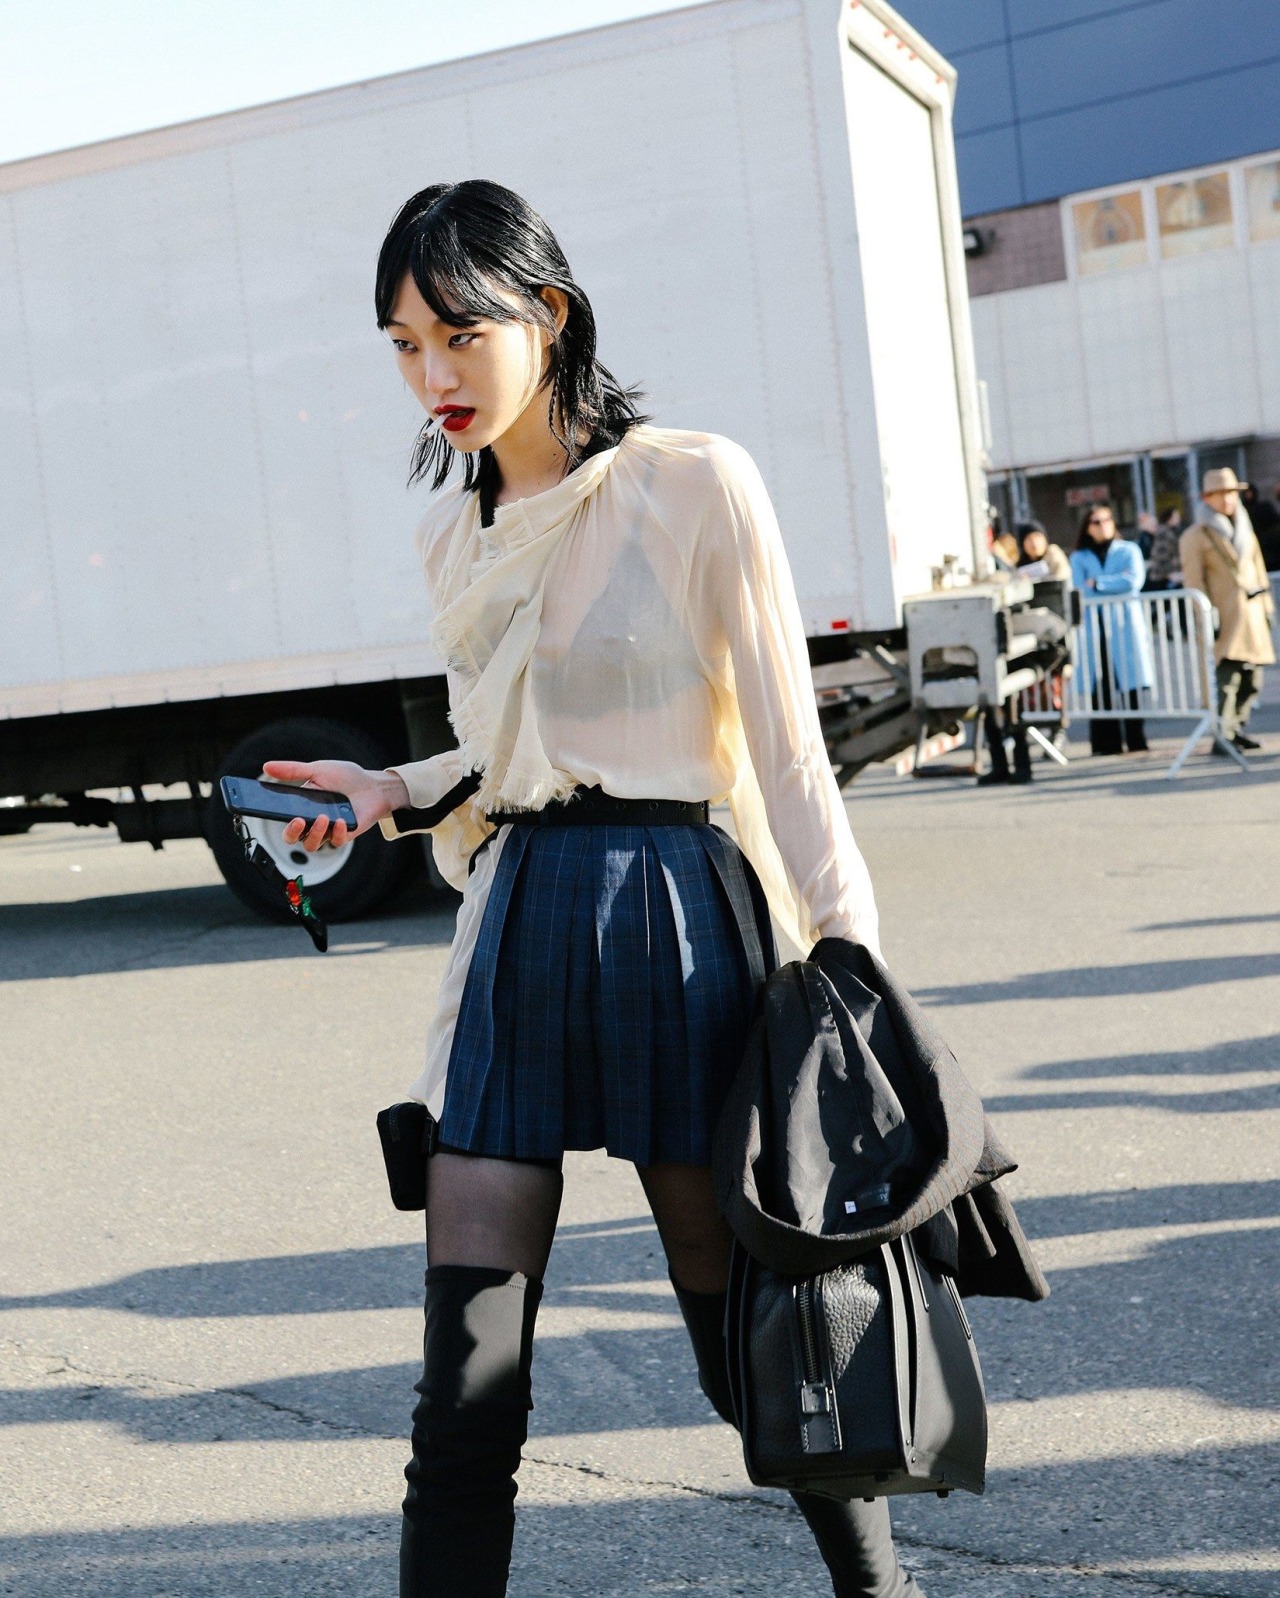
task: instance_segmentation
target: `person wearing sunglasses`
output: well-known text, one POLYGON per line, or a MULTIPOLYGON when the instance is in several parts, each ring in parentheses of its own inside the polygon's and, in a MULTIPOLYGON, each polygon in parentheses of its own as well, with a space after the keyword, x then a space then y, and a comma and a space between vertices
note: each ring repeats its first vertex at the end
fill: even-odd
POLYGON ((1142 692, 1153 685, 1153 646, 1142 601, 1138 600, 1116 606, 1102 603, 1111 596, 1141 594, 1145 578, 1145 562, 1137 544, 1120 537, 1113 508, 1107 501, 1088 506, 1080 521, 1077 546, 1070 558, 1072 577, 1085 602, 1079 664, 1094 710, 1112 714, 1094 716, 1089 723, 1091 751, 1096 756, 1148 750, 1142 717, 1117 717, 1115 710, 1139 710, 1142 692))

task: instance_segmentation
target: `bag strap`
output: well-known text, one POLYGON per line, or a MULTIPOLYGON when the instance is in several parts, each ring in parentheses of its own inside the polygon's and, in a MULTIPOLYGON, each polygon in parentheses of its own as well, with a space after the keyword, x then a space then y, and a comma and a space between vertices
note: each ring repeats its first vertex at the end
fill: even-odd
POLYGON ((473 771, 461 779, 436 804, 425 807, 403 807, 394 811, 391 818, 398 832, 428 831, 436 827, 477 792, 481 786, 482 774, 473 771))

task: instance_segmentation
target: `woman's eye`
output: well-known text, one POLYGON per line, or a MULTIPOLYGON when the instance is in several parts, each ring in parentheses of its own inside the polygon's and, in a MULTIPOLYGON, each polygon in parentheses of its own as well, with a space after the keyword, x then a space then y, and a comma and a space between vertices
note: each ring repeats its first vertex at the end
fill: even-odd
POLYGON ((414 347, 411 342, 401 339, 393 339, 392 342, 394 347, 398 353, 404 353, 411 352, 414 347))
POLYGON ((449 343, 450 348, 465 348, 479 336, 474 332, 460 332, 450 336, 449 343))

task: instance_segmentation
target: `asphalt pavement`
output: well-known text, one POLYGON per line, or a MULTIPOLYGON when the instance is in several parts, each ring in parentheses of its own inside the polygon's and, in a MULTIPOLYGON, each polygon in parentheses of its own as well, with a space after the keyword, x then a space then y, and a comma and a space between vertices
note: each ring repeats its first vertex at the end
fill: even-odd
MULTIPOLYGON (((259 924, 226 892, 202 843, 123 846, 102 834, 43 828, 0 845, 0 1592, 28 1598, 177 1598, 394 1594, 397 1511, 421 1324, 421 1220, 389 1208, 372 1119, 412 1079, 452 928, 453 907, 414 888, 377 920, 341 927, 322 959, 299 931, 259 924)), ((1273 707, 1250 775, 1199 755, 1175 783, 1163 778, 1174 744, 1146 756, 1039 766, 1033 788, 977 791, 969 781, 867 773, 849 793, 849 811, 878 887, 888 960, 930 1009, 1022 1164, 1008 1184, 1054 1288, 1047 1304, 971 1303, 992 1409, 991 1472, 986 1496, 898 1500, 893 1511, 903 1554, 930 1598, 1258 1598, 1279 1594, 1280 1391, 1275 1357, 1280 1269, 1280 716, 1273 707)), ((593 1154, 573 1157, 535 1361, 536 1409, 522 1484, 512 1595, 761 1594, 813 1598, 830 1591, 805 1529, 783 1497, 750 1488, 733 1435, 701 1399, 653 1227, 631 1169, 593 1154)))

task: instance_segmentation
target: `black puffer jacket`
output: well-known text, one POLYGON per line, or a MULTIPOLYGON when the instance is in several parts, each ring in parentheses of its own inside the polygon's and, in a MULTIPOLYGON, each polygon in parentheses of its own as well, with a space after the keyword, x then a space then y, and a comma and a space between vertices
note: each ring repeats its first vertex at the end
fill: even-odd
POLYGON ((1043 1299, 1050 1292, 1010 1204, 995 1181, 1015 1168, 954 1056, 908 993, 863 945, 824 938, 806 961, 784 965, 764 983, 761 1010, 717 1128, 713 1160, 717 1196, 736 1237, 753 1257, 777 1273, 810 1276, 840 1265, 903 1233, 912 1232, 917 1250, 953 1275, 961 1293, 1043 1299))

